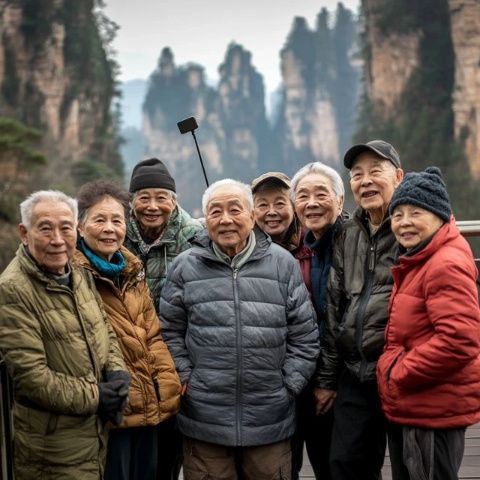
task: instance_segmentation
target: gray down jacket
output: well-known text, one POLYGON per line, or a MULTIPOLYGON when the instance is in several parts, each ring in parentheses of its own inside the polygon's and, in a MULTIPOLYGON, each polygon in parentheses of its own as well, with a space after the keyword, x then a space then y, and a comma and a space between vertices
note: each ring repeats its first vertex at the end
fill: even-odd
POLYGON ((159 313, 163 323, 163 335, 174 358, 182 383, 188 385, 177 420, 180 431, 187 436, 200 440, 227 446, 248 446, 263 445, 284 440, 293 434, 295 426, 295 397, 304 387, 314 371, 319 350, 318 333, 314 311, 297 263, 290 253, 275 244, 262 232, 256 230, 256 245, 251 257, 236 271, 216 257, 206 232, 197 233, 191 249, 180 254, 174 262, 161 296, 159 313))

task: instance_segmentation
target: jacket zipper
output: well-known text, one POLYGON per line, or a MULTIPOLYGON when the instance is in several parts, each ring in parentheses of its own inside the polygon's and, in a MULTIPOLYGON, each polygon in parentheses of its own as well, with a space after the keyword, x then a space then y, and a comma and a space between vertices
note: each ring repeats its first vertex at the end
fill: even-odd
POLYGON ((242 445, 241 436, 242 415, 243 416, 241 405, 242 391, 243 363, 241 329, 241 323, 239 307, 238 286, 237 284, 238 268, 234 268, 232 274, 233 279, 234 305, 236 320, 236 345, 238 354, 237 367, 237 384, 236 395, 237 399, 236 404, 237 417, 236 428, 237 445, 242 445))
POLYGON ((356 342, 358 351, 361 358, 360 371, 360 381, 363 382, 367 364, 366 358, 363 352, 362 343, 363 337, 364 317, 366 309, 371 292, 373 281, 375 262, 375 242, 370 242, 368 257, 368 268, 366 281, 362 292, 356 318, 356 342))

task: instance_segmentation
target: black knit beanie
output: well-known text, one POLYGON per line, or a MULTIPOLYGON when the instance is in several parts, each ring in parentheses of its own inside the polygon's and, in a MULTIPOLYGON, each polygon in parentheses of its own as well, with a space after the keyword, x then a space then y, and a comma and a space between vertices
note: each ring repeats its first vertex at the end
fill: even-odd
POLYGON ((435 214, 445 222, 449 222, 452 213, 450 201, 439 167, 428 167, 422 172, 415 172, 407 173, 403 180, 394 192, 389 209, 390 215, 397 206, 406 204, 420 207, 435 214))
POLYGON ((175 182, 163 162, 156 158, 151 158, 139 162, 135 166, 132 173, 129 190, 132 193, 141 189, 150 188, 160 188, 176 192, 175 182))

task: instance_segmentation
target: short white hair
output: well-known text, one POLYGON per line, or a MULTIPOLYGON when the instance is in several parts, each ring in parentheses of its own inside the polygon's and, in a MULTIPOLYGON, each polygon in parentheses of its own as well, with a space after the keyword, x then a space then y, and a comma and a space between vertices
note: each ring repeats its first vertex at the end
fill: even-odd
POLYGON ((205 216, 207 215, 207 210, 208 204, 213 193, 221 187, 226 186, 236 186, 241 190, 244 195, 246 201, 249 208, 249 211, 253 211, 254 206, 253 195, 250 186, 239 181, 228 178, 217 181, 209 186, 205 191, 202 197, 202 211, 205 216))
POLYGON ((20 205, 21 222, 28 230, 31 226, 32 214, 34 208, 38 203, 46 201, 47 202, 53 202, 64 203, 72 212, 74 220, 76 221, 78 214, 78 207, 76 199, 73 198, 58 190, 42 190, 30 194, 20 205))
POLYGON ((313 162, 306 165, 296 172, 291 181, 291 197, 293 201, 295 201, 296 195, 296 190, 299 183, 304 177, 310 174, 319 174, 323 175, 329 179, 332 185, 333 192, 338 199, 343 199, 345 195, 345 188, 341 177, 335 169, 320 162, 313 162))

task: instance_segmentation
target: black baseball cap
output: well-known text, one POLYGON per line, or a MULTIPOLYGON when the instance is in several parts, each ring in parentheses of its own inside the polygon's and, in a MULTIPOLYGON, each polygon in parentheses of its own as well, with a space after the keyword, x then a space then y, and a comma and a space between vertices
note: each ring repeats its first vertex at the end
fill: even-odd
POLYGON ((353 146, 345 153, 344 160, 344 164, 346 168, 351 169, 357 156, 366 151, 372 151, 381 157, 391 162, 396 168, 401 168, 400 158, 394 147, 389 143, 382 140, 373 140, 363 144, 358 144, 353 146))

